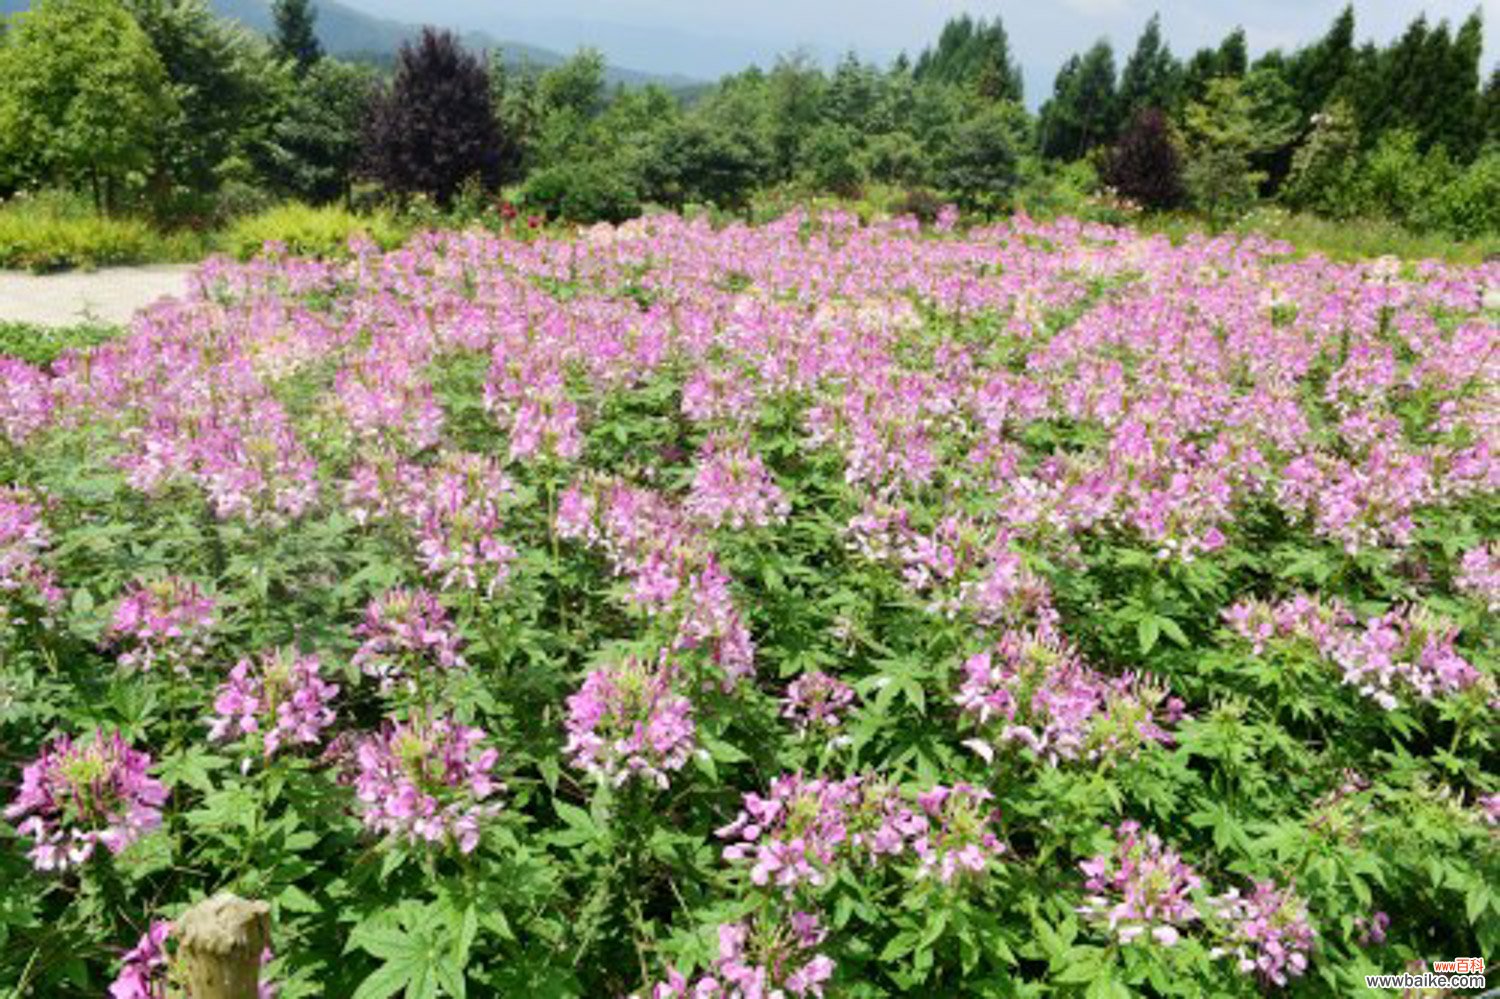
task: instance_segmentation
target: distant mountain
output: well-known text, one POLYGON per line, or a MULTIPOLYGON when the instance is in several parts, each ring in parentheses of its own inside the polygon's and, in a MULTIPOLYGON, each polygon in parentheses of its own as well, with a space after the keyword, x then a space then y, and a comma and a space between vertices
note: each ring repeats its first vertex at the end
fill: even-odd
MULTIPOLYGON (((335 0, 316 0, 317 17, 316 32, 326 51, 336 56, 388 64, 402 43, 417 36, 421 29, 420 25, 367 14, 335 0)), ((483 31, 465 30, 459 32, 467 47, 503 53, 508 61, 523 62, 541 68, 557 65, 566 59, 565 55, 553 49, 498 39, 483 31)), ((236 20, 256 31, 267 33, 272 29, 273 21, 269 0, 209 0, 210 6, 222 16, 236 20)), ((608 85, 622 84, 631 87, 655 83, 677 90, 692 88, 699 80, 677 74, 658 74, 607 64, 605 74, 608 85)), ((27 10, 30 0, 0 0, 0 16, 27 10)))

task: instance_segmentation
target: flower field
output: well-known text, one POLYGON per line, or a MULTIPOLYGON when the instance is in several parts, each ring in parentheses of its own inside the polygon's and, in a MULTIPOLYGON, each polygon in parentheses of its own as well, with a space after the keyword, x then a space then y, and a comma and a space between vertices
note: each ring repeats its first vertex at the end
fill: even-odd
POLYGON ((279 996, 773 997, 1345 995, 1414 961, 1500 954, 1500 775, 1496 775, 1496 612, 1500 610, 1500 348, 1492 296, 1500 267, 1330 263, 1264 240, 1194 237, 1179 245, 1104 226, 1017 219, 983 230, 828 214, 718 230, 668 215, 566 237, 427 234, 390 253, 359 245, 344 263, 281 257, 205 264, 192 299, 153 306, 125 336, 43 367, 0 357, 0 993, 131 998, 174 996, 172 919, 218 888, 271 903, 275 930, 264 978, 279 996))

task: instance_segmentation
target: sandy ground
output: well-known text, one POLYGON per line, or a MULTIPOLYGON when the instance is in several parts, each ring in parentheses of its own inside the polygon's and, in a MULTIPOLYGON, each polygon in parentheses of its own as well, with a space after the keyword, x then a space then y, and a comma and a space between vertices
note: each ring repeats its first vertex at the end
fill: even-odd
POLYGON ((76 271, 45 275, 0 270, 0 322, 22 322, 53 326, 62 326, 90 322, 124 325, 139 308, 166 296, 177 296, 186 293, 191 265, 170 264, 134 267, 106 268, 90 272, 76 271))

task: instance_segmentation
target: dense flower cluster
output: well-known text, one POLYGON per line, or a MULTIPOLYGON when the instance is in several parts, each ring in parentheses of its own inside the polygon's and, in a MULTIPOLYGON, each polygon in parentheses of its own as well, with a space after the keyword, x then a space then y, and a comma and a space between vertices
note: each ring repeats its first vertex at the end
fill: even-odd
POLYGON ((789 509, 789 505, 760 458, 744 446, 711 446, 700 456, 685 507, 687 513, 710 527, 731 527, 737 530, 749 527, 764 527, 784 521, 789 509))
POLYGON ((216 601, 204 593, 195 582, 178 576, 132 581, 113 613, 105 638, 121 649, 118 662, 129 668, 150 670, 159 664, 183 673, 206 652, 210 635, 216 624, 216 601))
POLYGON ((317 745, 323 733, 333 722, 336 715, 331 705, 340 687, 323 679, 318 656, 301 656, 289 650, 279 650, 239 661, 215 695, 209 738, 219 740, 259 735, 264 755, 270 757, 284 747, 317 745))
POLYGON ((1309 920, 1306 905, 1290 888, 1279 888, 1271 881, 1257 881, 1249 895, 1242 895, 1236 888, 1212 900, 1209 907, 1216 919, 1225 925, 1222 942, 1214 951, 1215 955, 1229 954, 1234 956, 1240 970, 1280 986, 1286 986, 1290 978, 1299 977, 1306 972, 1316 933, 1309 920))
POLYGON ((696 748, 692 701, 676 692, 677 670, 665 657, 654 664, 633 658, 590 673, 579 690, 567 698, 567 742, 564 749, 570 763, 602 781, 618 786, 638 777, 664 789, 670 785, 669 773, 682 768, 696 748))
POLYGON ((966 743, 988 761, 993 761, 996 748, 1014 744, 1023 747, 1030 755, 1049 762, 1130 758, 1151 744, 1171 744, 1172 738, 1166 727, 1179 721, 1185 704, 1162 689, 1132 674, 1110 679, 1086 666, 1074 651, 1051 632, 1008 631, 992 649, 974 655, 964 664, 964 680, 954 698, 964 715, 977 726, 982 736, 966 743))
POLYGON ((950 787, 938 785, 918 796, 918 803, 927 820, 925 826, 912 840, 912 848, 919 859, 917 878, 932 877, 944 885, 965 876, 982 874, 1004 851, 1004 846, 991 829, 995 811, 988 803, 995 797, 988 791, 965 784, 950 787))
POLYGON ((783 700, 782 716, 792 722, 800 733, 827 733, 840 727, 843 720, 842 716, 854 702, 855 692, 852 687, 835 677, 820 671, 813 671, 800 676, 789 685, 783 700))
POLYGON ((354 769, 352 781, 366 827, 379 834, 400 837, 413 844, 454 845, 462 853, 472 853, 479 844, 484 823, 499 813, 503 806, 494 798, 505 788, 493 774, 499 759, 498 749, 484 747, 485 731, 443 717, 402 723, 387 723, 380 731, 358 738, 352 749, 354 769))
POLYGON ((828 934, 815 914, 794 911, 784 922, 757 920, 719 925, 718 932, 718 955, 714 963, 714 974, 691 980, 675 969, 669 970, 667 979, 640 994, 651 999, 773 999, 777 997, 821 997, 836 968, 834 960, 816 950, 828 934))
POLYGON ((166 786, 148 774, 153 762, 148 754, 131 748, 121 735, 96 731, 90 738, 75 740, 63 735, 48 745, 39 757, 23 769, 20 790, 4 812, 20 834, 33 842, 28 855, 38 870, 64 870, 87 862, 100 845, 116 855, 161 824, 161 808, 169 795, 166 786))
POLYGON ((44 554, 51 543, 51 535, 43 519, 43 506, 21 489, 0 487, 0 598, 6 607, 15 602, 34 603, 46 608, 54 608, 61 603, 63 594, 52 571, 44 562, 44 554))
POLYGON ((1500 544, 1477 547, 1465 553, 1460 561, 1459 573, 1455 581, 1458 588, 1483 603, 1491 613, 1500 613, 1500 544))
POLYGON ((1177 944, 1184 929, 1201 918, 1193 896, 1202 883, 1197 873, 1153 833, 1143 833, 1138 823, 1127 820, 1118 827, 1114 849, 1079 864, 1086 877, 1085 888, 1090 892, 1079 912, 1092 922, 1102 926, 1123 944, 1146 936, 1165 947, 1177 944))
POLYGON ((352 662, 367 675, 378 679, 382 691, 390 691, 400 685, 413 687, 428 668, 448 670, 464 667, 465 663, 460 651, 461 641, 436 595, 421 589, 393 589, 373 600, 366 609, 363 621, 354 631, 363 640, 352 662))
POLYGON ((1359 623, 1354 615, 1337 604, 1326 604, 1304 594, 1273 605, 1255 601, 1240 602, 1224 613, 1231 630, 1252 644, 1252 651, 1260 655, 1272 641, 1304 641, 1341 670, 1343 681, 1388 710, 1396 708, 1405 699, 1430 701, 1468 689, 1483 681, 1482 674, 1456 650, 1457 627, 1423 609, 1403 606, 1359 623))

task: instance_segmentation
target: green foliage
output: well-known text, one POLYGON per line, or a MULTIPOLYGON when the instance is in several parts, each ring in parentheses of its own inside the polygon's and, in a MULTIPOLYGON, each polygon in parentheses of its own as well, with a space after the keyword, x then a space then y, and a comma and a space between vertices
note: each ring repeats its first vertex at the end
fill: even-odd
POLYGON ((1312 131, 1295 152, 1288 178, 1281 195, 1284 202, 1294 208, 1333 218, 1347 218, 1357 212, 1356 181, 1358 167, 1359 135, 1352 108, 1345 101, 1336 100, 1314 117, 1312 131))
POLYGON ((1012 58, 1007 34, 999 17, 990 22, 962 15, 946 22, 934 47, 923 50, 915 63, 914 74, 917 80, 960 85, 972 89, 988 99, 1020 102, 1024 98, 1020 66, 1012 58))
POLYGON ((0 321, 0 356, 12 357, 37 365, 49 364, 67 351, 85 350, 118 336, 122 331, 117 327, 92 324, 58 327, 0 321))
POLYGON ((267 243, 280 244, 280 252, 306 256, 336 256, 346 253, 352 237, 366 238, 387 249, 397 246, 406 238, 405 228, 386 212, 378 212, 368 215, 358 215, 340 207, 331 206, 315 207, 295 202, 288 202, 259 214, 235 220, 219 239, 224 251, 243 261, 262 252, 267 243))
POLYGON ((1262 134, 1257 117, 1258 107, 1251 94, 1239 79, 1218 76, 1208 83, 1203 99, 1188 106, 1185 117, 1189 156, 1184 177, 1195 206, 1217 225, 1244 213, 1254 204, 1263 173, 1252 168, 1251 157, 1277 143, 1281 137, 1262 134))
POLYGON ((312 66, 293 93, 284 112, 275 123, 264 149, 267 166, 280 190, 297 198, 319 204, 348 198, 351 180, 360 154, 361 128, 375 85, 372 72, 365 67, 324 58, 312 66))
POLYGON ((844 196, 853 196, 857 194, 865 178, 858 152, 857 135, 847 127, 830 124, 815 130, 805 146, 802 158, 804 174, 816 189, 844 196))
POLYGON ((617 161, 570 161, 536 170, 528 179, 522 191, 521 200, 528 209, 542 212, 551 218, 583 223, 623 221, 639 213, 640 195, 634 177, 617 161))
POLYGON ((323 51, 315 32, 317 12, 308 0, 273 0, 272 11, 275 29, 273 41, 276 57, 291 63, 299 74, 306 74, 323 56, 323 51))
POLYGON ((131 181, 138 182, 151 161, 151 152, 176 104, 161 60, 148 38, 120 0, 41 0, 29 11, 15 16, 0 39, 0 159, 11 183, 35 186, 61 182, 88 188, 100 208, 113 209, 131 181))
POLYGON ((0 205, 0 268, 26 269, 38 272, 192 258, 202 252, 201 242, 190 234, 164 238, 142 220, 102 216, 90 206, 71 197, 54 193, 38 197, 19 197, 0 205))
POLYGON ((1111 141, 1118 130, 1120 102, 1115 93, 1115 69, 1112 49, 1106 41, 1100 41, 1080 59, 1075 56, 1063 65, 1056 79, 1053 97, 1042 107, 1038 127, 1040 150, 1045 157, 1068 160, 1076 160, 1098 145, 1111 141))
POLYGON ((956 127, 940 157, 938 179, 942 186, 951 191, 961 204, 971 209, 994 213, 1005 205, 1018 180, 1021 154, 1028 144, 1028 122, 1023 109, 1011 102, 989 105, 956 127))

